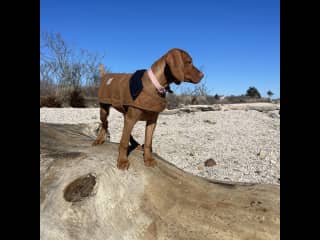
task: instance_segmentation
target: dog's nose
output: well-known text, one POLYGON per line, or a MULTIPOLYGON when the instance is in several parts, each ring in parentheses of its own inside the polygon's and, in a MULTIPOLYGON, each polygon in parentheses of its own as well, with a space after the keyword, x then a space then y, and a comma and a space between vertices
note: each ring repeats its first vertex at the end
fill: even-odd
POLYGON ((200 75, 200 78, 203 78, 204 75, 201 71, 199 75, 200 75))

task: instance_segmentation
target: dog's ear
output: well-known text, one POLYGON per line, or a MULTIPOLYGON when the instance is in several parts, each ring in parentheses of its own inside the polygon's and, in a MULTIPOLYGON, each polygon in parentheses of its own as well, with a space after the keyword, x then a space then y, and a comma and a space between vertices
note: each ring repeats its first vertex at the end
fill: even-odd
POLYGON ((175 49, 168 52, 166 58, 166 62, 169 66, 171 72, 176 79, 180 81, 180 82, 184 80, 184 70, 183 72, 184 67, 184 63, 182 57, 181 51, 177 50, 179 49, 175 49))

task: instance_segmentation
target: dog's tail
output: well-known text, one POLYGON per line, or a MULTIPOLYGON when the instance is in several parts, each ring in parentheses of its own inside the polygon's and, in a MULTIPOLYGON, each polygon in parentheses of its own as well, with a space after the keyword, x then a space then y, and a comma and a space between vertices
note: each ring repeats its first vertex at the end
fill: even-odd
POLYGON ((105 73, 105 69, 103 64, 100 64, 99 67, 100 73, 100 75, 102 78, 105 73))

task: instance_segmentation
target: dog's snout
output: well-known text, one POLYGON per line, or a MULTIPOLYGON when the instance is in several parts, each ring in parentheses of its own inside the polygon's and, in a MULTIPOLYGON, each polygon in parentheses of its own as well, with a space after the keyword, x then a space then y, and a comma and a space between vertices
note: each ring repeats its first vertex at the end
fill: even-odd
POLYGON ((201 80, 204 76, 205 75, 201 72, 199 72, 199 76, 201 80))

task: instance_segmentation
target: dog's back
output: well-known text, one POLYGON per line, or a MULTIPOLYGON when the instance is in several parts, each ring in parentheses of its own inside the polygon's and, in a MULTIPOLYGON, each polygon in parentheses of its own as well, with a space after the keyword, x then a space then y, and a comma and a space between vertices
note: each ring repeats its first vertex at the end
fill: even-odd
MULTIPOLYGON (((106 73, 103 65, 99 65, 101 79, 99 88, 98 97, 99 102, 113 105, 113 107, 122 112, 123 112, 123 102, 121 99, 126 96, 123 96, 124 93, 119 90, 121 89, 125 89, 132 74, 128 73, 106 73)), ((130 93, 125 94, 128 95, 128 94, 130 93)))
MULTIPOLYGON (((100 103, 112 105, 115 109, 123 113, 127 112, 125 107, 130 106, 149 111, 156 112, 161 112, 165 109, 166 105, 166 101, 164 97, 161 97, 157 94, 152 94, 146 89, 142 86, 138 90, 137 96, 132 96, 135 89, 137 82, 133 82, 136 84, 130 87, 130 79, 136 74, 122 73, 105 73, 103 68, 100 67, 101 79, 98 95, 98 99, 100 103)), ((142 76, 138 74, 140 76, 137 78, 143 78, 144 75, 142 76)))

